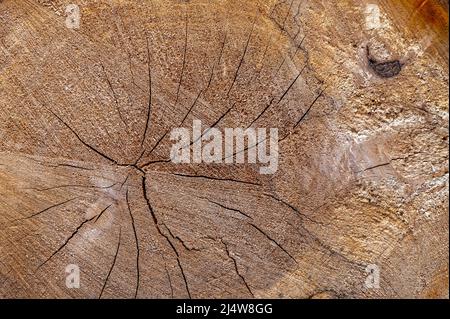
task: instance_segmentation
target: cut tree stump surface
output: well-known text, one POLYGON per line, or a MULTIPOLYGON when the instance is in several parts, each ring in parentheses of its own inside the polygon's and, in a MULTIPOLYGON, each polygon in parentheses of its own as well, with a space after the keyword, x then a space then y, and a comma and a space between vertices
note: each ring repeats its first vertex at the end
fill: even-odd
POLYGON ((448 1, 367 1, 258 0, 247 1, 170 0, 126 1, 2 0, 0 10, 0 298, 329 298, 448 297, 448 1), (177 127, 192 128, 193 120, 201 120, 205 127, 228 128, 279 128, 279 165, 275 175, 260 175, 258 164, 177 164, 170 162, 171 130, 177 127), (77 265, 80 270, 80 288, 70 290, 66 285, 66 266, 77 265), (68 4, 79 5, 81 17, 79 29, 66 27, 68 4), (379 269, 379 289, 366 286, 367 266, 379 269))

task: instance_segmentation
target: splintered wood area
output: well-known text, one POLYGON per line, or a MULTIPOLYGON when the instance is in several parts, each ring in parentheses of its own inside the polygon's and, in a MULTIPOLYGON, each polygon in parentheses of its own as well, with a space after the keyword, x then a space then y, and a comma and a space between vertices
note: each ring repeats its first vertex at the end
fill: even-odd
POLYGON ((361 1, 263 0, 241 1, 178 0, 128 1, 0 0, 0 239, 0 298, 313 298, 448 297, 448 1, 361 1), (171 158, 173 128, 192 128, 195 120, 200 120, 205 128, 278 129, 278 163, 274 174, 260 174, 260 163, 174 163, 171 158), (74 20, 79 8, 79 24, 74 20))

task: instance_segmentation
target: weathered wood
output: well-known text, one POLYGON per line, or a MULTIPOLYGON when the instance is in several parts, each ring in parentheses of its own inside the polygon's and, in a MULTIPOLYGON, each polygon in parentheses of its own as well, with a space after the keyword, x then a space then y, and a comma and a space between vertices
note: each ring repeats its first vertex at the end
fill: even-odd
POLYGON ((448 1, 307 1, 211 1, 207 0, 127 1, 4 0, 0 2, 0 254, 0 297, 121 298, 159 298, 249 297, 320 298, 448 297, 448 1), (194 119, 217 128, 279 128, 279 170, 273 175, 261 175, 257 164, 175 164, 170 161, 170 130, 176 127, 190 128, 194 119), (80 288, 66 287, 66 266, 74 264, 81 270, 80 288), (79 28, 66 27, 67 4, 78 4, 81 15, 79 28), (380 289, 366 286, 368 264, 380 271, 380 289))

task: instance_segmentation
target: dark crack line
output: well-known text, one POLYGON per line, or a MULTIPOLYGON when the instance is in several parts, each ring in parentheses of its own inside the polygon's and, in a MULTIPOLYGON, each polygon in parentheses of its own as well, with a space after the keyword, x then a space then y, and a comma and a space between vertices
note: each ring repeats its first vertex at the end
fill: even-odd
POLYGON ((174 296, 174 292, 172 283, 170 274, 169 273, 167 269, 167 267, 165 267, 166 273, 169 283, 171 291, 171 297, 173 300, 174 296))
POLYGON ((250 219, 254 219, 252 217, 247 214, 243 212, 238 209, 231 208, 226 206, 222 204, 212 200, 206 197, 205 197, 195 196, 197 197, 206 200, 211 203, 216 205, 226 210, 227 210, 231 211, 236 212, 250 219))
POLYGON ((119 183, 114 183, 114 184, 108 186, 104 186, 84 185, 79 185, 73 184, 61 185, 44 188, 24 188, 24 190, 47 191, 61 188, 71 188, 69 187, 78 188, 83 188, 102 189, 108 189, 113 187, 117 185, 119 183))
POLYGON ((193 103, 186 114, 185 115, 179 125, 179 127, 182 127, 184 122, 193 109, 202 93, 203 93, 203 90, 200 90, 193 103))
MULTIPOLYGON (((190 142, 189 146, 191 146, 198 141, 202 139, 205 134, 212 128, 213 128, 233 109, 237 102, 235 102, 231 107, 214 122, 212 126, 211 126, 207 129, 195 140, 191 142, 190 142)), ((157 147, 169 132, 171 130, 167 130, 164 134, 157 142, 150 151, 148 155, 146 156, 150 156, 157 147)), ((170 162, 171 160, 172 159, 164 160, 151 161, 141 165, 141 169, 149 165, 154 163, 165 162, 170 162)), ((183 147, 188 147, 188 145, 187 145, 183 147)))
MULTIPOLYGON (((55 168, 62 167, 66 167, 84 170, 94 170, 94 169, 76 165, 74 164, 56 163, 57 164, 46 163, 38 160, 32 157, 27 157, 27 159, 29 159, 43 166, 48 167, 55 168)), ((0 164, 1 167, 3 165, 1 164, 0 164)))
POLYGON ((196 248, 192 248, 187 245, 182 238, 178 236, 173 234, 169 227, 164 223, 163 225, 167 230, 172 238, 177 240, 187 251, 200 251, 200 249, 196 248))
POLYGON ((311 109, 320 97, 322 96, 325 89, 322 89, 320 93, 318 95, 309 106, 307 109, 296 123, 291 130, 286 133, 283 137, 279 138, 279 143, 280 143, 290 136, 293 132, 292 130, 295 130, 300 123, 301 125, 301 123, 309 113, 311 109))
POLYGON ((268 235, 262 230, 257 226, 251 223, 248 224, 251 226, 263 235, 270 241, 273 243, 287 255, 297 264, 298 263, 294 257, 283 247, 275 240, 268 235))
POLYGON ((120 108, 117 96, 110 80, 108 76, 105 68, 103 64, 104 63, 100 63, 102 69, 104 74, 105 79, 108 85, 113 97, 115 102, 116 110, 118 113, 119 117, 123 123, 127 128, 128 130, 128 126, 124 119, 121 111, 120 108))
POLYGON ((10 221, 13 222, 20 221, 28 219, 33 218, 54 208, 58 207, 81 197, 78 196, 68 200, 62 202, 57 204, 55 204, 40 211, 29 216, 17 219, 10 221))
POLYGON ((278 74, 285 62, 287 58, 287 52, 284 56, 284 57, 281 63, 280 64, 272 77, 274 79, 278 74))
MULTIPOLYGON (((229 158, 246 151, 252 148, 256 147, 261 143, 266 141, 267 137, 265 138, 257 141, 255 145, 248 146, 241 150, 237 151, 231 155, 227 157, 225 157, 225 159, 229 158)), ((257 118, 252 121, 247 127, 247 129, 251 127, 269 108, 272 104, 272 103, 274 99, 273 97, 270 102, 257 117, 257 118)), ((297 76, 286 91, 283 94, 279 100, 276 105, 278 105, 289 90, 296 81, 306 67, 306 65, 305 65, 297 76)), ((287 137, 286 136, 285 137, 279 140, 280 141, 287 137)), ((289 134, 290 133, 286 134, 289 135, 289 134)), ((191 145, 193 144, 192 142, 191 145)))
MULTIPOLYGON (((119 23, 116 21, 114 21, 115 29, 117 30, 115 30, 118 36, 118 40, 122 45, 119 47, 120 51, 124 52, 127 56, 128 60, 128 66, 131 76, 131 83, 137 88, 143 92, 145 92, 136 83, 134 80, 134 74, 133 72, 131 58, 130 53, 126 47, 125 41, 121 31, 119 29, 119 23)), ((120 10, 113 10, 114 14, 118 16, 123 29, 126 31, 125 24, 120 13, 120 10)), ((128 91, 127 90, 128 103, 133 104, 134 102, 128 91)), ((117 47, 116 44, 115 47, 117 47)))
POLYGON ((233 81, 230 86, 227 92, 226 97, 228 98, 231 91, 237 79, 239 72, 240 69, 242 65, 246 54, 248 50, 249 43, 256 23, 256 18, 255 16, 251 30, 245 45, 244 51, 242 55, 235 73, 233 81))
MULTIPOLYGON (((299 46, 295 45, 295 41, 300 33, 301 29, 300 28, 292 40, 294 42, 294 46, 296 46, 296 50, 292 56, 292 60, 296 56, 300 47, 303 42, 304 38, 302 39, 300 44, 298 45, 299 46)), ((284 58, 282 62, 275 73, 273 77, 275 77, 279 72, 289 56, 289 51, 285 53, 284 58)))
POLYGON ((53 110, 48 109, 52 114, 70 130, 83 145, 92 151, 96 153, 105 159, 114 164, 118 164, 118 162, 110 157, 103 153, 84 141, 71 127, 56 114, 52 111, 53 110))
POLYGON ((131 164, 129 165, 123 165, 126 167, 131 167, 138 171, 139 171, 140 174, 145 175, 145 171, 141 168, 143 167, 141 167, 136 164, 131 164))
POLYGON ((128 180, 128 179, 130 175, 128 174, 123 182, 121 184, 120 189, 121 191, 123 187, 128 180))
POLYGON ((176 248, 167 235, 166 235, 160 231, 159 225, 157 224, 158 226, 157 227, 159 230, 158 231, 162 237, 163 236, 165 238, 169 245, 172 249, 175 254, 177 259, 180 257, 180 256, 176 248))
MULTIPOLYGON (((131 81, 133 85, 137 88, 142 91, 145 91, 135 82, 133 68, 133 64, 131 58, 130 49, 129 51, 128 45, 125 44, 124 38, 117 25, 116 24, 117 32, 121 34, 120 35, 121 41, 125 50, 124 50, 127 55, 128 61, 129 70, 131 75, 131 81)), ((125 32, 125 34, 128 34, 128 31, 123 21, 122 16, 119 9, 116 12, 119 18, 123 28, 125 32)), ((128 35, 127 39, 130 45, 133 47, 133 45, 132 41, 128 35)))
POLYGON ((279 6, 283 4, 284 3, 286 3, 286 1, 277 1, 274 5, 270 12, 269 17, 273 17, 272 16, 274 12, 277 8, 279 6))
POLYGON ((379 164, 378 164, 364 169, 356 172, 356 173, 360 173, 377 168, 387 166, 391 164, 391 161, 388 162, 379 164))
POLYGON ((161 256, 164 262, 164 266, 166 274, 169 284, 171 292, 171 297, 173 300, 174 296, 174 291, 172 282, 170 274, 168 270, 166 261, 163 254, 161 254, 161 256))
POLYGON ((302 0, 300 2, 299 0, 299 5, 297 7, 297 11, 293 18, 294 21, 297 21, 297 18, 300 14, 301 16, 301 7, 304 1, 302 0))
POLYGON ((147 156, 150 156, 153 152, 159 145, 169 132, 171 130, 167 130, 159 139, 155 145, 154 145, 150 151, 147 156))
MULTIPOLYGON (((264 67, 266 63, 266 53, 268 49, 269 45, 268 43, 266 46, 262 60, 260 63, 262 64, 257 72, 257 77, 259 78, 264 67)), ((272 41, 272 43, 276 43, 280 38, 281 37, 281 33, 279 33, 276 41, 272 41)), ((274 79, 276 74, 278 71, 272 76, 271 75, 272 83, 274 79)), ((286 55, 283 56, 286 57, 286 55)))
POLYGON ((218 65, 219 65, 222 58, 226 42, 227 38, 227 31, 224 36, 224 40, 223 40, 221 48, 216 63, 214 63, 212 68, 208 83, 204 91, 206 92, 209 88, 212 82, 214 75, 215 70, 218 65))
POLYGON ((98 299, 102 299, 101 298, 106 287, 111 274, 115 266, 119 252, 119 251, 121 244, 121 227, 119 227, 119 235, 118 242, 116 250, 112 264, 110 268, 106 277, 103 285, 99 296, 98 299))
MULTIPOLYGON (((209 127, 195 140, 192 141, 189 146, 191 146, 200 140, 202 140, 203 136, 208 133, 211 129, 216 127, 229 112, 233 109, 237 102, 236 102, 225 112, 209 127)), ((187 148, 187 145, 186 146, 187 148)))
POLYGON ((36 271, 40 269, 43 266, 49 261, 68 244, 71 239, 76 235, 85 224, 91 221, 95 218, 97 217, 97 215, 83 221, 75 230, 65 241, 59 248, 55 251, 42 263, 37 267, 36 271))
POLYGON ((78 166, 70 164, 58 164, 55 166, 52 167, 66 167, 78 169, 85 170, 91 170, 91 171, 95 169, 83 167, 82 166, 78 166))
POLYGON ((237 102, 235 102, 230 108, 215 121, 209 129, 204 132, 201 137, 208 132, 210 128, 212 128, 216 127, 229 112, 233 109, 237 102))
POLYGON ((126 194, 126 200, 127 206, 131 221, 131 223, 134 235, 136 247, 136 263, 137 279, 134 297, 136 299, 137 297, 140 284, 140 266, 139 262, 140 258, 140 251, 138 238, 135 225, 135 221, 131 211, 131 208, 129 202, 129 191, 127 187, 126 194))
POLYGON ((303 72, 305 70, 306 66, 306 64, 301 70, 299 73, 295 78, 290 84, 289 86, 284 92, 279 99, 277 103, 278 105, 281 102, 290 90, 292 87, 296 82, 303 72))
POLYGON ((114 204, 110 204, 97 215, 94 221, 95 224, 103 214, 114 204))
MULTIPOLYGON (((305 69, 307 65, 305 65, 300 71, 299 73, 289 86, 283 93, 280 97, 276 105, 280 104, 280 103, 287 94, 288 92, 292 87, 298 79, 305 69)), ((269 104, 265 107, 262 111, 247 127, 247 129, 251 127, 270 107, 272 104, 275 97, 272 97, 269 104)), ((263 139, 265 140, 259 141, 254 145, 253 146, 249 146, 245 149, 237 152, 232 155, 234 157, 235 155, 247 150, 248 149, 252 147, 255 147, 259 145, 259 143, 263 142, 267 139, 263 139)), ((283 62, 283 64, 285 60, 284 58, 283 62)), ((279 71, 275 72, 278 73, 278 72, 279 71)), ((281 69, 281 64, 280 67, 281 69)))
MULTIPOLYGON (((305 233, 323 249, 327 251, 332 255, 336 255, 347 263, 353 265, 359 266, 360 267, 365 269, 366 265, 350 260, 349 258, 342 254, 323 242, 322 240, 302 225, 298 225, 305 233)), ((298 228, 294 226, 289 223, 291 226, 295 228, 300 233, 298 234, 304 235, 299 231, 298 230, 298 228)))
POLYGON ((181 272, 185 285, 185 287, 187 291, 189 298, 190 299, 192 299, 191 294, 189 289, 189 285, 188 285, 186 276, 180 260, 178 256, 177 258, 177 262, 181 272))
POLYGON ((186 61, 187 50, 188 38, 188 19, 186 14, 185 27, 185 33, 183 59, 181 72, 180 79, 178 85, 174 107, 177 105, 179 97, 180 89, 182 84, 184 71, 185 71, 186 61))
POLYGON ((135 161, 133 165, 136 166, 137 166, 140 161, 144 155, 146 151, 145 149, 146 148, 142 149, 141 154, 139 156, 135 161))
POLYGON ((227 178, 222 178, 214 177, 203 175, 192 175, 177 173, 170 173, 173 175, 182 177, 193 178, 198 178, 211 180, 220 181, 230 182, 239 183, 250 185, 261 186, 261 184, 250 182, 238 180, 227 178))
POLYGON ((256 144, 254 144, 250 146, 249 145, 244 148, 244 149, 237 151, 234 153, 224 158, 224 160, 229 158, 232 157, 236 156, 236 155, 241 153, 258 146, 261 143, 266 141, 267 139, 267 137, 266 137, 262 139, 257 141, 256 144))
MULTIPOLYGON (((158 220, 154 211, 151 204, 150 203, 150 199, 148 198, 146 182, 146 175, 142 176, 142 188, 143 196, 148 208, 154 223, 158 231, 161 235, 167 239, 167 237, 161 230, 159 226, 158 220)), ((178 256, 178 252, 175 250, 176 255, 178 256)))
MULTIPOLYGON (((142 188, 143 196, 145 201, 154 223, 157 231, 167 242, 175 254, 180 271, 184 280, 186 290, 190 300, 191 298, 191 294, 190 292, 188 283, 182 265, 181 266, 180 256, 176 248, 173 244, 170 239, 161 229, 160 224, 150 202, 150 200, 147 194, 146 178, 145 174, 143 177, 142 175, 142 188)), ((168 229, 167 227, 166 225, 166 229, 168 229)))
POLYGON ((295 0, 292 0, 288 9, 288 11, 283 22, 282 29, 282 31, 285 31, 285 25, 291 11, 294 1, 295 0))
POLYGON ((297 208, 285 201, 271 194, 262 194, 273 199, 280 203, 284 204, 283 205, 288 207, 293 211, 300 217, 306 219, 311 222, 317 224, 324 226, 324 224, 315 220, 304 214, 300 212, 297 208))
POLYGON ((247 127, 247 129, 251 127, 256 121, 258 121, 269 108, 272 104, 275 98, 273 96, 270 101, 265 107, 258 115, 247 127))
MULTIPOLYGON (((293 38, 294 39, 292 39, 294 43, 295 43, 301 31, 301 28, 299 28, 297 32, 293 38)), ((298 47, 296 44, 297 48, 298 48, 298 47)), ((295 55, 296 54, 292 55, 295 56, 295 55)))
POLYGON ((169 163, 173 161, 170 159, 166 159, 164 160, 158 160, 150 161, 142 165, 142 168, 146 168, 148 166, 153 164, 164 163, 169 163))
POLYGON ((237 261, 231 254, 229 249, 227 243, 221 239, 221 241, 224 246, 228 257, 232 260, 234 265, 235 271, 240 278, 243 283, 248 291, 253 298, 254 296, 254 295, 244 276, 240 273, 238 266, 237 261))
POLYGON ((152 76, 150 64, 150 52, 148 36, 146 37, 147 49, 147 56, 148 62, 147 60, 149 88, 148 91, 148 102, 146 118, 146 124, 145 128, 141 142, 141 149, 145 141, 148 129, 149 129, 151 112, 152 106, 152 76))
POLYGON ((322 89, 315 99, 313 101, 309 106, 308 108, 296 123, 293 128, 294 129, 300 124, 307 115, 311 109, 320 97, 322 96, 325 89, 322 89))
POLYGON ((305 34, 300 42, 300 44, 298 44, 295 52, 294 53, 293 57, 295 57, 297 55, 298 51, 302 49, 302 46, 304 41, 306 37, 306 36, 305 34))

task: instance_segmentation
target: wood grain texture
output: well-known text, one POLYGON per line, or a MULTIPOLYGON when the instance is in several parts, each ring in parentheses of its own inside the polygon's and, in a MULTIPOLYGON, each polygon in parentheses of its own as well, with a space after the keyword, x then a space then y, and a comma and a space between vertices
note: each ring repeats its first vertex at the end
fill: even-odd
POLYGON ((242 1, 176 0, 128 1, 0 0, 0 271, 0 298, 10 298, 448 298, 448 1, 362 1, 262 0, 242 1), (170 130, 176 127, 191 128, 194 118, 216 128, 257 127, 279 128, 279 169, 274 175, 261 175, 257 164, 175 164, 170 161, 170 130), (80 29, 67 29, 65 7, 72 2, 81 8, 80 29), (65 268, 71 263, 81 267, 81 288, 67 289, 65 268), (379 290, 365 287, 366 265, 378 265, 381 279, 379 290))

